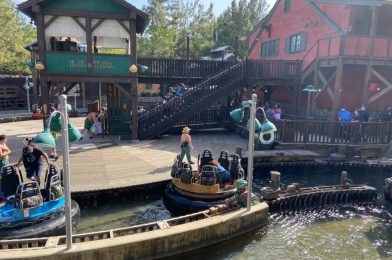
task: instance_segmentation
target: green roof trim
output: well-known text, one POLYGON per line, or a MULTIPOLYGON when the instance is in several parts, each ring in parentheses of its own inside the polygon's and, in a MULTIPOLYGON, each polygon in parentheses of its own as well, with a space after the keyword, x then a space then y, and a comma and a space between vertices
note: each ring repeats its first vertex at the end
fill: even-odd
POLYGON ((129 11, 118 4, 111 0, 53 0, 41 5, 45 9, 61 9, 74 10, 92 12, 110 13, 125 14, 129 13, 129 11))

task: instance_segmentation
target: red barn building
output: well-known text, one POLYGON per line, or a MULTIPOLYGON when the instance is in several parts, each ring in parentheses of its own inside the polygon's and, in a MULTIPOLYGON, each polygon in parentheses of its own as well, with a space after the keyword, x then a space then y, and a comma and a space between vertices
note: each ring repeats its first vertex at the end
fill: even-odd
MULTIPOLYGON (((297 88, 297 93, 293 93, 283 87, 274 87, 270 99, 275 102, 291 103, 290 99, 297 97, 301 104, 306 104, 306 93, 300 90, 309 84, 313 85, 321 91, 314 95, 313 104, 314 108, 331 110, 333 116, 340 107, 345 107, 351 110, 358 108, 362 104, 367 105, 370 110, 382 110, 392 105, 392 1, 382 0, 278 0, 269 14, 258 24, 249 37, 249 44, 248 59, 287 60, 294 60, 299 59, 303 61, 302 71, 303 75, 301 88, 297 88)), ((269 87, 263 86, 267 94, 269 87)))

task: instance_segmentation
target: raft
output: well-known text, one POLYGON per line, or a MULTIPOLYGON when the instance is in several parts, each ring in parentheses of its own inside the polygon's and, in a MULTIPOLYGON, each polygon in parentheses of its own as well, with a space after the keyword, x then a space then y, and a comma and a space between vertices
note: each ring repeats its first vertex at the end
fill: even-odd
MULTIPOLYGON (((1 173, 1 191, 4 199, 0 206, 0 237, 3 239, 16 239, 58 235, 65 234, 65 218, 64 214, 65 206, 65 200, 61 174, 54 165, 50 165, 45 176, 45 184, 42 190, 36 181, 23 183, 23 178, 20 170, 12 165, 4 167, 1 173)), ((80 216, 80 210, 78 205, 75 201, 71 201, 71 212, 73 224, 78 223, 80 216)))
POLYGON ((165 187, 164 202, 169 211, 175 215, 191 213, 207 209, 211 207, 224 203, 225 199, 232 197, 237 192, 236 181, 244 177, 244 173, 240 161, 239 155, 231 155, 230 157, 226 151, 221 152, 218 160, 221 165, 230 172, 231 178, 231 182, 224 185, 220 182, 215 166, 208 165, 213 159, 211 151, 207 148, 198 159, 197 169, 193 170, 191 165, 182 162, 178 154, 173 164, 171 174, 173 178, 171 182, 165 187))

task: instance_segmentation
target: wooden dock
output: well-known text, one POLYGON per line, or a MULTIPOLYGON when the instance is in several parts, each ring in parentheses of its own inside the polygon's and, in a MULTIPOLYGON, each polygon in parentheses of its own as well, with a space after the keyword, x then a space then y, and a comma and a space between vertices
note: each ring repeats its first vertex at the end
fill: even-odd
MULTIPOLYGON (((135 186, 158 182, 171 179, 170 172, 176 154, 180 152, 180 146, 179 135, 168 135, 156 140, 149 140, 137 142, 125 141, 119 141, 118 137, 114 136, 97 137, 90 140, 88 137, 80 141, 71 144, 70 151, 71 186, 72 192, 92 191, 135 186)), ((225 150, 233 154, 236 147, 246 148, 247 140, 234 134, 223 131, 209 130, 200 132, 191 131, 194 148, 191 152, 193 161, 197 161, 197 156, 203 149, 208 148, 212 150, 214 155, 218 157, 221 150, 225 150)), ((12 151, 10 158, 12 164, 20 158, 23 146, 22 139, 26 137, 33 137, 42 130, 43 125, 41 120, 29 121, 0 124, 0 134, 8 135, 8 144, 12 151)), ((82 128, 84 118, 71 118, 71 122, 82 128)), ((58 153, 61 157, 63 151, 61 141, 59 137, 58 144, 58 153)), ((62 157, 55 162, 62 169, 62 157)), ((48 149, 44 150, 49 153, 48 149)))

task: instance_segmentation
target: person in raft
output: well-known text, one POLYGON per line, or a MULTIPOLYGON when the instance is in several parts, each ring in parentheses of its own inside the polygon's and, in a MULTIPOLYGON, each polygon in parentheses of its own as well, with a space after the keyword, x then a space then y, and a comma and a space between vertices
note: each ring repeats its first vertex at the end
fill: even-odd
POLYGON ((192 140, 191 142, 191 137, 189 134, 189 133, 191 129, 188 127, 184 127, 182 131, 181 138, 181 161, 183 161, 185 154, 187 158, 189 164, 193 164, 195 163, 191 161, 191 158, 190 149, 193 149, 192 140))
POLYGON ((229 172, 223 167, 222 167, 218 161, 214 160, 212 160, 209 164, 216 167, 218 174, 219 181, 223 186, 231 181, 231 176, 229 172))
POLYGON ((83 135, 85 131, 89 132, 90 134, 90 139, 94 137, 93 136, 90 130, 91 130, 92 127, 97 121, 98 112, 95 111, 91 112, 87 115, 85 120, 84 123, 84 128, 81 132, 82 137, 80 138, 83 139, 83 135))

